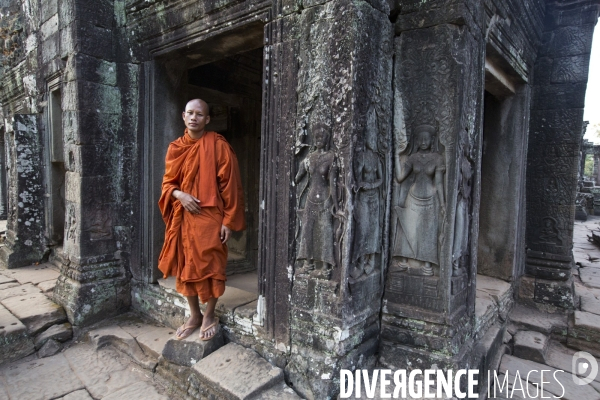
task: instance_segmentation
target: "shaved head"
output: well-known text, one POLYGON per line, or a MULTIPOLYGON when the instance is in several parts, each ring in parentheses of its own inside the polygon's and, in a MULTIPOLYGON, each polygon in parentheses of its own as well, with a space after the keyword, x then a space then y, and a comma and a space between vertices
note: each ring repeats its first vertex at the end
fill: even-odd
POLYGON ((210 112, 208 104, 203 99, 193 99, 188 101, 186 105, 185 110, 182 114, 183 119, 187 129, 188 134, 194 139, 200 138, 204 133, 205 126, 210 122, 210 112))
POLYGON ((199 105, 203 110, 206 116, 207 115, 209 114, 209 107, 207 103, 203 100, 198 98, 194 99, 190 99, 186 104, 185 111, 186 111, 190 108, 192 108, 197 105, 199 105))

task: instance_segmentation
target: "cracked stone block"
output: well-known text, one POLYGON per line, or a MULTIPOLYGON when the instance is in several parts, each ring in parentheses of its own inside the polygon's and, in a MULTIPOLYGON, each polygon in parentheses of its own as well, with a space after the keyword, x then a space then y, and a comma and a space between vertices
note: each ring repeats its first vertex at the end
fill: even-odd
POLYGON ((0 291, 0 301, 8 298, 30 294, 41 293, 41 290, 32 284, 24 284, 1 290, 0 291))
POLYGON ((45 282, 40 282, 37 286, 42 292, 47 293, 53 291, 56 285, 57 280, 55 278, 54 280, 44 281, 45 282))
POLYGON ((202 383, 218 397, 237 399, 248 399, 258 395, 283 382, 283 371, 279 368, 272 365, 254 351, 233 343, 229 343, 194 365, 193 369, 202 383))
POLYGON ((81 390, 78 390, 71 393, 57 400, 93 400, 89 393, 84 389, 81 390))
POLYGON ((52 356, 56 354, 61 351, 62 347, 61 343, 55 340, 51 339, 44 344, 38 352, 38 356, 41 358, 52 356))
POLYGON ((145 333, 140 334, 136 336, 137 342, 145 353, 153 358, 158 359, 162 354, 167 342, 172 339, 176 331, 175 329, 147 325, 147 329, 145 333))
POLYGON ((6 283, 0 283, 0 290, 2 290, 18 286, 20 286, 21 285, 17 282, 10 282, 6 283))
POLYGON ((20 321, 4 307, 0 304, 0 363, 20 359, 34 352, 35 350, 33 342, 28 335, 26 326, 20 321))
POLYGON ((41 348, 47 341, 51 339, 55 340, 59 342, 64 342, 70 339, 73 335, 71 323, 60 324, 54 325, 49 328, 43 332, 35 338, 34 342, 36 349, 41 348))
POLYGON ((524 359, 538 362, 545 363, 545 356, 549 341, 547 336, 541 333, 532 331, 519 331, 514 337, 514 356, 524 359))
POLYGON ((5 389, 8 393, 11 399, 24 399, 31 400, 54 399, 84 388, 83 383, 79 380, 62 353, 53 356, 41 359, 25 360, 6 366, 0 369, 0 373, 5 384, 5 389))
POLYGON ((116 325, 114 325, 90 331, 88 335, 97 349, 107 345, 110 345, 122 352, 130 356, 137 363, 143 367, 152 370, 156 367, 157 362, 149 358, 143 351, 136 340, 128 333, 120 327, 116 325))
POLYGON ((28 327, 28 332, 31 336, 35 336, 40 332, 48 327, 62 322, 66 322, 67 318, 63 308, 50 300, 43 293, 38 293, 14 297, 0 301, 9 311, 23 322, 28 327))
POLYGON ((14 278, 6 276, 2 274, 0 274, 0 284, 3 284, 12 282, 16 282, 16 280, 14 278))
POLYGON ((224 345, 224 336, 222 327, 220 327, 214 337, 208 341, 204 341, 200 340, 199 335, 200 328, 197 328, 191 335, 184 339, 178 340, 172 335, 165 345, 162 354, 165 360, 175 364, 190 367, 194 365, 202 359, 206 357, 224 345))
POLYGON ((112 400, 133 399, 156 400, 170 400, 167 396, 159 393, 155 387, 150 384, 146 382, 138 382, 133 384, 111 394, 107 396, 103 397, 103 400, 112 400))

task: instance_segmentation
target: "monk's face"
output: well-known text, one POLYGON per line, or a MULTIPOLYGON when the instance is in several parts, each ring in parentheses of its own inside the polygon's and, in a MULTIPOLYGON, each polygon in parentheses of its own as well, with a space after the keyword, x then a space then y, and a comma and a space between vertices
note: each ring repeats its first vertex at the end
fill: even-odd
POLYGON ((190 134, 203 134, 205 127, 210 121, 208 105, 204 102, 196 100, 191 100, 186 106, 186 108, 182 115, 185 124, 190 134))

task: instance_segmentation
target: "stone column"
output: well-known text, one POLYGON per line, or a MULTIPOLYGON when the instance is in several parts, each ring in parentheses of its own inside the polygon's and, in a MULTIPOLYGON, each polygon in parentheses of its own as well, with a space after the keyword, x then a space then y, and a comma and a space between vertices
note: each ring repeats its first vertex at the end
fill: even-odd
POLYGON ((2 127, 0 127, 0 220, 4 220, 7 219, 7 169, 6 156, 7 152, 6 148, 5 129, 2 127))
POLYGON ((137 184, 136 146, 137 137, 138 67, 116 61, 117 49, 128 46, 123 39, 117 42, 123 22, 116 19, 113 2, 90 3, 79 0, 70 12, 64 12, 65 18, 60 20, 61 35, 66 39, 61 48, 67 61, 62 93, 65 176, 66 217, 63 247, 61 274, 54 292, 54 299, 64 306, 70 321, 76 325, 86 325, 128 309, 130 304, 129 278, 130 274, 129 257, 131 244, 133 204, 139 200, 132 195, 137 184))
POLYGON ((42 172, 43 166, 39 127, 39 114, 15 114, 6 133, 7 159, 8 196, 7 229, 5 246, 0 248, 0 261, 5 267, 14 268, 28 265, 41 260, 45 252, 44 239, 44 206, 43 198, 44 192, 42 172))
POLYGON ((305 8, 297 18, 298 56, 299 61, 295 131, 284 133, 294 135, 293 155, 292 190, 296 211, 293 269, 287 270, 292 281, 291 310, 291 355, 286 371, 295 389, 308 398, 330 398, 339 391, 339 369, 369 368, 375 366, 379 331, 379 315, 386 257, 391 163, 391 111, 392 27, 388 17, 388 5, 384 2, 334 0, 323 4, 305 8))
POLYGON ((526 272, 528 276, 522 279, 521 296, 537 303, 544 303, 566 308, 573 308, 573 283, 571 278, 574 215, 577 185, 578 157, 581 140, 584 101, 593 31, 598 15, 598 5, 591 1, 580 1, 578 5, 561 6, 560 2, 548 4, 546 24, 534 69, 533 94, 529 132, 527 181, 526 272))
POLYGON ((472 339, 477 249, 478 217, 483 88, 484 38, 479 24, 483 22, 482 9, 475 7, 473 13, 462 3, 441 12, 426 5, 416 4, 409 7, 403 7, 396 23, 394 78, 394 167, 392 184, 390 248, 390 257, 385 288, 381 334, 380 364, 392 369, 439 368, 463 368, 468 365, 472 339))

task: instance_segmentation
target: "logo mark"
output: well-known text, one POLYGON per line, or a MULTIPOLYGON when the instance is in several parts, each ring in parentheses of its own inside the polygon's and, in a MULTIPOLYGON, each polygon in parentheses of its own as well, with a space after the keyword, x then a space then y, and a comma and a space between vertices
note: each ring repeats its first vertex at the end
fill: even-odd
POLYGON ((599 367, 597 361, 591 354, 581 351, 574 354, 572 360, 572 369, 573 373, 572 377, 575 384, 580 385, 586 385, 590 383, 595 379, 598 374, 599 367))

